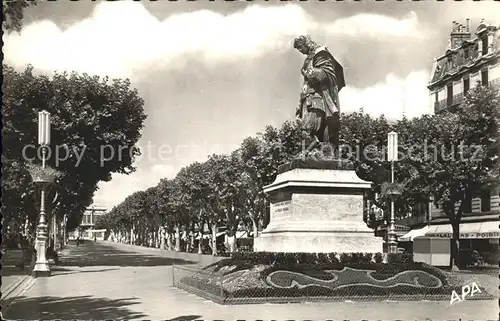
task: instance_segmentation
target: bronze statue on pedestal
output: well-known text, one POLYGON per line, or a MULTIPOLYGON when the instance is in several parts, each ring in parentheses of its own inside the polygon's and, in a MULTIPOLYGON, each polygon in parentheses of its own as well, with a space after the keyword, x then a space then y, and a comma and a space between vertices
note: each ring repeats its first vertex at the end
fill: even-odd
POLYGON ((313 141, 309 146, 309 150, 316 148, 320 145, 330 145, 335 151, 339 146, 340 112, 339 98, 338 93, 345 85, 343 70, 342 66, 338 63, 326 47, 320 46, 313 41, 309 35, 297 37, 294 41, 294 48, 306 56, 304 63, 301 69, 304 81, 300 96, 299 106, 296 111, 296 116, 302 121, 304 126, 308 131, 313 141))

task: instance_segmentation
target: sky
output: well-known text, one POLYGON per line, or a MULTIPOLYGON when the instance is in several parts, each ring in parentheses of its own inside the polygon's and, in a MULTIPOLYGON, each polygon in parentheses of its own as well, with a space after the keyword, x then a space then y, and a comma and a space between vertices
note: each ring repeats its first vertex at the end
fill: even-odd
POLYGON ((136 160, 137 171, 129 175, 113 175, 112 181, 99 184, 93 204, 110 208, 117 205, 132 193, 155 185, 164 177, 173 178, 180 168, 196 161, 203 161, 211 153, 226 153, 236 149, 243 139, 262 131, 266 125, 280 126, 284 121, 293 119, 301 84, 300 70, 304 57, 293 49, 293 39, 300 34, 308 34, 321 45, 325 45, 343 66, 347 85, 340 92, 341 112, 362 110, 374 116, 384 115, 390 119, 418 116, 432 112, 427 85, 434 59, 443 54, 446 49, 453 19, 464 24, 466 16, 470 18, 473 31, 483 17, 488 22, 500 24, 500 4, 491 1, 471 2, 370 2, 242 2, 186 2, 134 2, 128 1, 106 2, 61 2, 43 2, 26 10, 23 31, 4 35, 5 62, 21 70, 31 63, 37 71, 49 75, 55 70, 84 72, 97 75, 130 79, 145 101, 145 111, 148 116, 138 145, 144 154, 136 160))

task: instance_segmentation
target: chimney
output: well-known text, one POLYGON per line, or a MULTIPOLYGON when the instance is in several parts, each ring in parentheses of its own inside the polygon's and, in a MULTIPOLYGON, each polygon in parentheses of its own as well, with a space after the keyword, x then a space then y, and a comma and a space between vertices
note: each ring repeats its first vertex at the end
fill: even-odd
POLYGON ((466 32, 469 33, 470 31, 470 19, 468 18, 466 18, 466 32))

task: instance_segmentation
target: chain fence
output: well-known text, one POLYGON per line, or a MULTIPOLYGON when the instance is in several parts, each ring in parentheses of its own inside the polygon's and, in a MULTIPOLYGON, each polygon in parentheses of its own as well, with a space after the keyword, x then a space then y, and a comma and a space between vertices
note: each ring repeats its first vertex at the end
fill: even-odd
POLYGON ((454 284, 465 286, 470 286, 474 283, 479 287, 485 289, 487 293, 491 294, 494 298, 500 298, 500 288, 499 269, 492 269, 488 271, 454 271, 450 272, 450 278, 454 284))
POLYGON ((463 286, 472 287, 473 281, 482 291, 466 298, 469 299, 492 299, 500 297, 498 288, 499 284, 498 273, 485 274, 454 272, 448 273, 449 278, 444 280, 423 271, 412 270, 389 274, 379 273, 372 271, 349 269, 342 271, 310 271, 306 273, 283 270, 278 270, 262 274, 264 268, 255 268, 232 271, 216 271, 198 266, 174 265, 173 270, 173 285, 178 288, 220 304, 281 303, 303 302, 354 301, 397 301, 450 300, 453 290, 460 294, 463 286))

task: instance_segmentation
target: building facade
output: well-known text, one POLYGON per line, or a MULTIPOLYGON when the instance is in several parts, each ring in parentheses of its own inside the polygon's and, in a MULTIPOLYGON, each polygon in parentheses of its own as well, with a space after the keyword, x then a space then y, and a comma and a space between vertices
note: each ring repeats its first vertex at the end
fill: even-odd
POLYGON ((433 104, 435 113, 440 113, 453 108, 458 105, 463 101, 464 95, 469 89, 475 86, 478 82, 484 85, 491 83, 495 83, 500 84, 500 67, 499 60, 500 52, 499 50, 500 38, 499 26, 488 24, 482 21, 477 28, 473 36, 470 30, 468 18, 465 26, 454 21, 450 36, 448 48, 445 53, 436 60, 433 65, 430 82, 428 86, 431 102, 433 104))
MULTIPOLYGON (((500 27, 481 21, 473 36, 470 30, 468 18, 465 26, 454 21, 448 47, 445 53, 434 62, 430 82, 428 86, 435 113, 441 113, 452 110, 462 102, 467 91, 478 83, 485 86, 493 84, 500 85, 500 66, 499 62, 500 50, 500 27)), ((463 216, 460 227, 460 245, 461 251, 477 251, 487 263, 498 265, 498 243, 500 236, 499 224, 500 206, 500 190, 485 187, 472 200, 464 205, 463 216)), ((414 237, 423 235, 435 237, 452 238, 452 228, 448 219, 439 204, 429 203, 415 208, 415 212, 405 218, 398 221, 399 224, 410 226, 414 237), (413 233, 420 229, 421 233, 413 233)), ((409 235, 401 237, 399 241, 407 241, 411 239, 409 235)), ((460 204, 455 204, 457 210, 460 204)))
POLYGON ((104 240, 106 229, 98 230, 94 229, 95 224, 98 217, 107 214, 107 209, 103 207, 95 206, 91 206, 85 210, 80 224, 78 228, 68 234, 68 239, 75 239, 79 237, 83 239, 93 240, 95 238, 99 240, 104 240))

